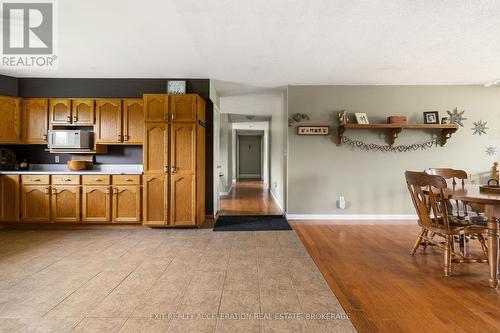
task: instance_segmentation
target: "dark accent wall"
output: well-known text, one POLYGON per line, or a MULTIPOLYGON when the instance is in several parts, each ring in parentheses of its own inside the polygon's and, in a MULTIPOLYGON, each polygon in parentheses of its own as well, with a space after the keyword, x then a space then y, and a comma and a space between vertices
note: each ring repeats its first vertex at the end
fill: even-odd
POLYGON ((0 95, 14 96, 18 96, 18 80, 17 78, 3 75, 0 75, 0 95))
MULTIPOLYGON (((167 80, 175 80, 175 78, 149 79, 123 78, 22 78, 18 79, 0 75, 0 94, 24 97, 53 97, 74 98, 91 97, 96 98, 117 97, 140 97, 147 93, 167 93, 167 80)), ((207 120, 206 127, 206 214, 213 214, 213 181, 212 177, 213 171, 213 103, 209 100, 210 83, 209 79, 183 79, 178 80, 186 80, 186 92, 198 94, 206 101, 206 116, 207 120)), ((116 164, 141 163, 142 147, 132 147, 124 148, 120 146, 108 146, 108 155, 96 155, 96 163, 111 163, 116 164)), ((20 154, 29 154, 35 158, 31 163, 53 163, 54 156, 44 151, 45 146, 26 146, 27 148, 19 148, 22 146, 14 146, 14 150, 20 154)), ((65 161, 69 156, 64 157, 61 153, 60 162, 65 161)), ((23 157, 18 155, 18 159, 23 157)))

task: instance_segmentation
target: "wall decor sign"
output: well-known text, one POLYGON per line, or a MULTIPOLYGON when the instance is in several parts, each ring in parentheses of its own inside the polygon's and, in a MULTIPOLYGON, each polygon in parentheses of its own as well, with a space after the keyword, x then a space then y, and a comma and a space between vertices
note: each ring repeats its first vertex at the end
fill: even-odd
POLYGON ((437 111, 425 111, 427 112, 423 112, 424 122, 424 124, 439 124, 439 112, 437 111))
POLYGON ((369 121, 366 113, 355 113, 356 120, 358 124, 369 124, 369 121))
POLYGON ((310 116, 308 114, 294 113, 288 120, 288 126, 291 127, 292 123, 297 122, 305 121, 310 120, 310 116))
POLYGON ((170 94, 185 94, 186 92, 186 81, 177 80, 167 81, 167 93, 170 94))
POLYGON ((300 135, 329 135, 330 130, 330 126, 297 126, 297 134, 300 135))

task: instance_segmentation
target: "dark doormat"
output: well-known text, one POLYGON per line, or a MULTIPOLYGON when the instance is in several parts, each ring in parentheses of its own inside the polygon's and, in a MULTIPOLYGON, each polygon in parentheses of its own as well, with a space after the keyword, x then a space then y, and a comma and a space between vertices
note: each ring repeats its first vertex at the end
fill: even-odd
POLYGON ((281 215, 254 215, 250 216, 220 216, 217 220, 212 231, 262 231, 285 230, 292 230, 285 217, 281 215))

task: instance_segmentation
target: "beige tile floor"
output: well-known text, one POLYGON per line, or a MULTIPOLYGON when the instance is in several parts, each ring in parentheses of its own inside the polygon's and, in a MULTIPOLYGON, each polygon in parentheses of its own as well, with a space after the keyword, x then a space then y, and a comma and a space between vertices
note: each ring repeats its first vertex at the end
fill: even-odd
POLYGON ((81 230, 0 230, 0 332, 255 332, 351 332, 355 331, 334 294, 330 289, 294 231, 264 232, 213 232, 209 229, 191 230, 154 230, 143 228, 117 229, 94 229, 81 230), (322 314, 334 319, 313 319, 311 315, 322 314))

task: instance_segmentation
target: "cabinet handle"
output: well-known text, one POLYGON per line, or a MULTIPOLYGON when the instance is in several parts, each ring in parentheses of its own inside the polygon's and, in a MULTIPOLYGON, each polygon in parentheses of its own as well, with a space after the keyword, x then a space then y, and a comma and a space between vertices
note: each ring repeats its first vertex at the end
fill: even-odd
POLYGON ((38 178, 32 178, 31 181, 37 182, 42 181, 38 178))
POLYGON ((65 181, 71 181, 73 179, 67 178, 65 179, 63 180, 65 181))
POLYGON ((110 194, 110 188, 106 188, 106 194, 110 194))
POLYGON ((55 194, 53 195, 57 194, 57 190, 54 188, 52 188, 52 194, 55 194))
POLYGON ((165 172, 167 172, 167 174, 170 170, 169 166, 167 164, 165 167, 165 172))
POLYGON ((94 180, 97 182, 101 182, 102 180, 103 179, 98 179, 100 178, 94 180))
POLYGON ((129 141, 130 137, 129 135, 124 135, 124 141, 129 141))
POLYGON ((47 140, 47 134, 44 134, 43 137, 44 140, 47 140))
POLYGON ((45 193, 45 194, 49 194, 49 188, 47 187, 44 189, 45 193))
POLYGON ((122 141, 122 135, 118 134, 118 141, 122 141))
POLYGON ((113 191, 115 195, 118 195, 118 189, 116 188, 115 187, 113 191))
POLYGON ((172 166, 171 169, 171 173, 174 174, 177 172, 177 167, 176 166, 172 166))
POLYGON ((167 112, 164 116, 164 118, 167 122, 169 120, 169 116, 167 112))
POLYGON ((173 122, 175 118, 175 114, 173 113, 171 113, 171 119, 173 122))
POLYGON ((133 180, 129 178, 125 178, 127 179, 124 179, 124 181, 129 182, 133 180))
POLYGON ((67 117, 67 122, 70 123, 71 123, 71 117, 69 114, 67 117))
POLYGON ((78 116, 74 115, 76 116, 73 116, 73 121, 76 122, 78 121, 78 116))

